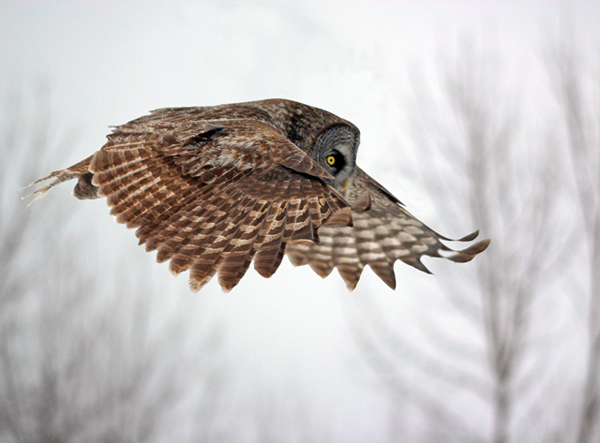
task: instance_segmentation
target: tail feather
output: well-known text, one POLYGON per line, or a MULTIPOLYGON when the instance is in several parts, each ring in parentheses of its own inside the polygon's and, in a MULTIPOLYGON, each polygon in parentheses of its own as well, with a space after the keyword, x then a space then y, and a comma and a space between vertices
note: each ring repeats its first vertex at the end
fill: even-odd
POLYGON ((55 179, 45 185, 35 190, 31 193, 23 197, 22 200, 25 200, 36 195, 28 204, 28 206, 43 197, 53 187, 63 182, 75 179, 81 181, 76 186, 74 194, 77 198, 82 199, 97 198, 97 194, 93 194, 91 186, 91 178, 89 168, 93 155, 65 169, 53 172, 47 176, 39 179, 26 186, 28 188, 34 185, 38 184, 47 180, 55 179))

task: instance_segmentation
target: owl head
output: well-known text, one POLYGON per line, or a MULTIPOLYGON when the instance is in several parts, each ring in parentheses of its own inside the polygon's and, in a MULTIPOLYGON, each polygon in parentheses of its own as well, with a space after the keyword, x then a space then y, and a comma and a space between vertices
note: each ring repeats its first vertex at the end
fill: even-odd
POLYGON ((339 123, 325 127, 316 137, 312 148, 309 152, 312 158, 334 177, 330 184, 338 190, 343 192, 347 189, 354 174, 356 166, 356 158, 359 141, 359 134, 349 125, 343 123, 339 123))
POLYGON ((330 112, 294 101, 281 99, 271 99, 252 103, 256 107, 260 108, 268 114, 274 127, 278 128, 285 136, 297 146, 307 152, 321 166, 332 175, 333 179, 324 179, 328 184, 343 193, 350 184, 356 168, 356 157, 360 139, 360 130, 350 122, 341 118, 330 112))

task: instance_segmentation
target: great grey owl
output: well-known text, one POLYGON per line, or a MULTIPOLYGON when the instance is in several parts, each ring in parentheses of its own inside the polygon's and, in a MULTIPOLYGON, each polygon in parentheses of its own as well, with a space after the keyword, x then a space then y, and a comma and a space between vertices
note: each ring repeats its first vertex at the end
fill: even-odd
MULTIPOLYGON (((443 257, 458 262, 469 261, 488 247, 489 240, 482 240, 460 251, 454 251, 441 242, 447 239, 426 226, 409 213, 398 199, 355 164, 360 132, 353 124, 326 111, 289 100, 270 99, 245 103, 205 107, 164 108, 115 128, 102 148, 81 162, 36 181, 53 180, 36 191, 39 199, 54 185, 70 179, 78 179, 73 194, 80 199, 105 198, 117 222, 136 229, 136 235, 148 251, 157 250, 157 262, 170 261, 170 271, 176 275, 188 269, 190 290, 198 291, 218 272, 220 285, 225 292, 237 285, 254 258, 254 267, 262 277, 270 277, 277 269, 286 253, 294 266, 307 264, 323 278, 336 267, 350 291, 355 287, 366 264, 391 288, 395 288, 394 262, 398 259, 424 272, 429 272, 420 260, 422 256, 443 257)), ((475 232, 456 241, 473 241, 479 234, 475 232)))

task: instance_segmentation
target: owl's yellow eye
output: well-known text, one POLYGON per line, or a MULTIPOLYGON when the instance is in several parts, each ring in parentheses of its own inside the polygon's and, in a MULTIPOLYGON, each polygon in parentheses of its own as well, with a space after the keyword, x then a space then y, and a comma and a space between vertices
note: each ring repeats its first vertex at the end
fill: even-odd
POLYGON ((325 158, 329 170, 335 175, 336 175, 345 167, 346 163, 344 156, 338 151, 334 149, 328 153, 328 154, 325 158))

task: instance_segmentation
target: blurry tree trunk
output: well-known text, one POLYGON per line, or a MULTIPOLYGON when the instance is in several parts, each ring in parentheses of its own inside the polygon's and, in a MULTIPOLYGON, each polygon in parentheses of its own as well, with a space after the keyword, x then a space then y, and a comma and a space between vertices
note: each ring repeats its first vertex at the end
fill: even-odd
MULTIPOLYGON (((54 132, 48 87, 44 86, 39 94, 29 97, 18 88, 10 93, 0 109, 0 208, 0 400, 0 440, 4 443, 97 441, 101 442, 166 441, 164 435, 172 435, 173 410, 181 403, 189 403, 190 384, 198 391, 207 383, 212 384, 195 403, 199 407, 217 402, 227 386, 217 336, 213 333, 203 335, 188 310, 170 318, 155 302, 165 294, 153 294, 148 285, 148 270, 140 266, 122 266, 123 274, 112 275, 97 254, 85 252, 85 244, 71 228, 77 202, 52 202, 50 196, 28 208, 21 198, 24 185, 48 172, 41 164, 50 152, 61 155, 74 141, 68 137, 57 137, 54 132), (191 338, 190 328, 194 329, 193 353, 184 352, 191 338)), ((198 419, 207 427, 215 417, 211 411, 198 419)))
POLYGON ((510 387, 514 374, 514 369, 526 329, 528 319, 522 316, 523 307, 534 294, 515 291, 516 287, 505 287, 507 282, 500 280, 507 277, 512 266, 507 254, 505 241, 496 230, 496 223, 505 224, 500 201, 502 196, 492 194, 501 189, 508 190, 519 183, 509 181, 503 172, 512 169, 510 152, 514 145, 516 133, 515 108, 511 107, 499 109, 495 107, 503 95, 494 72, 499 67, 481 66, 486 62, 469 46, 463 47, 454 64, 447 64, 444 82, 450 106, 456 114, 456 120, 462 130, 464 139, 448 140, 446 146, 452 152, 461 153, 460 143, 465 148, 466 176, 473 224, 494 240, 491 249, 476 261, 483 319, 483 329, 487 344, 488 361, 494 380, 493 395, 491 401, 493 413, 493 443, 503 443, 507 441, 511 411, 514 401, 510 387))
POLYGON ((578 228, 587 254, 589 289, 587 304, 587 318, 589 339, 587 363, 581 409, 581 418, 578 428, 577 443, 586 443, 600 440, 600 71, 597 66, 594 75, 591 67, 586 64, 581 52, 575 45, 576 41, 574 35, 562 37, 561 42, 550 50, 548 67, 551 73, 557 99, 564 114, 564 125, 576 197, 583 223, 578 228))
MULTIPOLYGON (((423 180, 439 204, 439 214, 445 211, 449 229, 460 235, 468 225, 479 228, 484 236, 493 239, 489 249, 464 268, 452 268, 456 281, 445 272, 448 281, 440 281, 450 302, 463 317, 467 324, 481 331, 485 345, 483 352, 488 379, 474 384, 477 363, 472 358, 472 352, 464 352, 465 344, 434 331, 428 336, 441 351, 456 349, 457 368, 440 361, 437 365, 439 377, 461 389, 470 390, 489 407, 492 419, 490 434, 482 439, 496 443, 522 441, 518 436, 529 430, 516 427, 521 418, 514 416, 515 405, 540 387, 547 368, 544 358, 537 358, 534 364, 523 364, 526 356, 538 357, 546 349, 530 347, 535 303, 544 293, 540 286, 549 284, 560 276, 555 271, 571 258, 561 255, 570 240, 563 227, 566 222, 557 205, 561 177, 559 152, 553 139, 546 134, 547 127, 537 127, 523 115, 522 94, 506 83, 502 65, 494 57, 476 50, 473 41, 462 40, 456 56, 438 65, 438 75, 431 85, 424 82, 425 75, 419 71, 411 85, 416 105, 410 112, 417 162, 424 165, 423 180), (476 270, 474 275, 466 275, 469 268, 476 270)), ((406 353, 397 353, 405 362, 397 361, 391 366, 412 365, 425 356, 406 358, 406 353)), ((428 357, 431 367, 436 358, 428 357)), ((386 372, 388 379, 393 369, 388 368, 386 372)), ((521 420, 530 427, 532 420, 521 420)))
MULTIPOLYGON (((432 116, 438 127, 423 128, 427 133, 433 129, 439 138, 429 144, 433 151, 424 151, 424 155, 446 158, 457 175, 464 174, 464 184, 450 187, 434 182, 444 171, 426 175, 445 200, 461 202, 454 197, 462 188, 470 203, 470 217, 456 217, 463 223, 470 221, 492 240, 491 248, 474 261, 478 280, 470 292, 462 283, 462 294, 448 293, 453 298, 480 294, 481 326, 485 336, 487 359, 492 378, 493 392, 490 401, 493 415, 491 442, 502 443, 515 440, 511 435, 518 435, 513 415, 514 405, 535 388, 545 370, 544 365, 539 363, 530 368, 523 365, 524 357, 533 350, 528 347, 535 300, 544 294, 539 285, 558 277, 555 271, 569 260, 561 254, 571 238, 562 231, 562 218, 557 204, 561 177, 559 152, 550 136, 541 136, 547 128, 537 127, 524 116, 523 102, 514 86, 505 83, 505 68, 492 56, 476 51, 473 42, 463 40, 455 60, 445 64, 441 76, 442 91, 448 99, 445 109, 450 115, 432 116)), ((539 355, 544 349, 536 348, 535 353, 539 355)))

